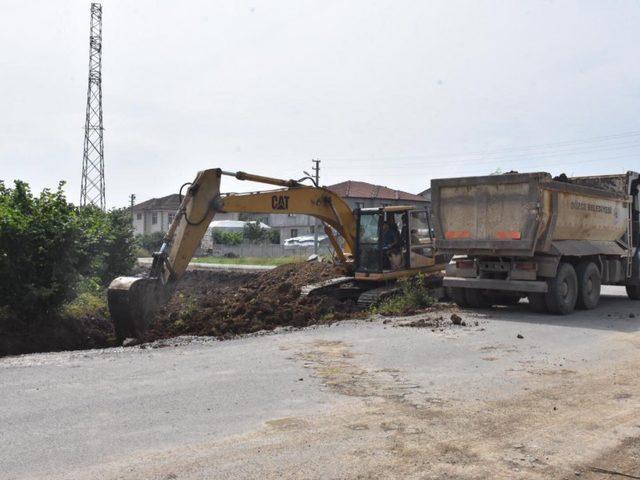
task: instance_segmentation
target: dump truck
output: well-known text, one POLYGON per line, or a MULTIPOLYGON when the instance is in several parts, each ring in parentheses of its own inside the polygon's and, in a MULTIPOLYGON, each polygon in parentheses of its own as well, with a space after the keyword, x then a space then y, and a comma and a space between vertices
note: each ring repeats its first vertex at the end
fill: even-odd
POLYGON ((638 173, 581 177, 552 177, 549 173, 535 172, 432 180, 432 211, 434 219, 436 248, 439 252, 453 254, 453 260, 446 268, 444 283, 454 301, 460 306, 478 308, 501 304, 514 304, 526 297, 534 311, 568 315, 576 309, 592 309, 597 306, 602 284, 625 286, 629 297, 640 301, 640 182, 638 173))

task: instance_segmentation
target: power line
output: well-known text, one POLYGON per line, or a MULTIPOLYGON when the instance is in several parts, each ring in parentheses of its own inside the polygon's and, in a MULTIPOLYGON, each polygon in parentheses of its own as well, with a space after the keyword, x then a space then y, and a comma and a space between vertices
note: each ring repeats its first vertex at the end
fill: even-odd
POLYGON ((338 157, 324 156, 325 160, 330 161, 349 161, 358 162, 387 161, 408 160, 412 159, 421 160, 431 159, 436 160, 470 157, 508 156, 512 153, 523 155, 530 154, 531 151, 541 150, 544 155, 546 149, 553 151, 545 153, 554 153, 553 148, 559 153, 566 153, 566 150, 557 150, 564 147, 579 146, 584 144, 583 149, 595 148, 606 149, 616 145, 607 145, 608 142, 624 139, 632 139, 622 144, 626 144, 637 140, 633 137, 640 137, 640 131, 632 131, 605 136, 595 137, 587 139, 514 147, 508 147, 492 151, 441 154, 417 155, 409 155, 354 157, 338 157), (587 144, 604 143, 603 145, 594 145, 591 147, 587 144))
MULTIPOLYGON (((527 170, 536 169, 544 169, 561 170, 568 166, 597 163, 605 163, 610 161, 630 158, 637 159, 637 156, 631 156, 628 154, 616 155, 618 156, 590 159, 582 159, 570 162, 554 163, 551 169, 548 164, 535 164, 526 166, 527 170)), ((402 173, 384 173, 384 177, 392 177, 397 178, 410 176, 415 177, 417 173, 415 170, 406 170, 402 173)), ((478 163, 464 166, 465 172, 472 175, 483 168, 474 168, 478 163)), ((438 172, 426 169, 422 173, 426 176, 433 178, 438 177, 438 172)), ((498 165, 505 168, 509 168, 512 166, 507 163, 506 165, 498 165)), ((356 170, 360 172, 363 170, 358 167, 352 167, 356 170)), ((349 168, 347 167, 342 170, 349 170, 349 168)), ((482 166, 484 164, 478 164, 482 166)), ((376 166, 376 172, 378 169, 376 166)))
MULTIPOLYGON (((596 153, 607 152, 640 148, 640 142, 635 141, 628 143, 622 143, 618 145, 604 146, 595 147, 534 154, 521 153, 512 155, 497 156, 490 158, 483 156, 476 158, 469 157, 458 161, 449 161, 448 163, 453 165, 458 164, 462 165, 467 164, 493 164, 501 162, 516 162, 533 161, 543 159, 552 159, 558 157, 581 155, 590 155, 596 153)), ((421 167, 442 165, 443 161, 448 159, 444 157, 436 161, 416 161, 412 162, 406 161, 396 161, 390 162, 386 165, 376 165, 376 169, 383 169, 396 168, 400 166, 416 166, 421 167)), ((360 164, 364 162, 350 161, 348 163, 356 163, 360 164)), ((365 163, 371 164, 375 162, 370 161, 365 163)))

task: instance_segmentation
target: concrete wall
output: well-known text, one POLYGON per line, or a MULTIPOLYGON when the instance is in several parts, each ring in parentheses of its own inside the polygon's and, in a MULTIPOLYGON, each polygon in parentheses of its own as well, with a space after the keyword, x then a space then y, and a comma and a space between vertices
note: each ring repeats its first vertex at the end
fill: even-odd
MULTIPOLYGON (((314 253, 313 246, 290 249, 285 249, 283 245, 263 244, 242 244, 237 246, 219 245, 212 245, 210 249, 201 249, 199 256, 209 255, 218 256, 223 256, 228 253, 232 253, 240 257, 266 257, 270 258, 296 256, 305 258, 314 253)), ((319 249, 319 254, 324 255, 330 255, 332 251, 330 246, 321 246, 319 249)))

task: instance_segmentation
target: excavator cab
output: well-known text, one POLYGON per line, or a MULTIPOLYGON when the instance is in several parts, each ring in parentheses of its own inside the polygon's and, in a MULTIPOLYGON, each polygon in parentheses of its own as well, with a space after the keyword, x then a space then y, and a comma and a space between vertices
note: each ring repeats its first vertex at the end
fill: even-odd
POLYGON ((356 232, 355 272, 356 279, 378 281, 413 275, 421 271, 429 272, 439 268, 439 261, 444 260, 437 258, 434 246, 434 235, 429 213, 426 209, 410 206, 387 206, 376 208, 361 208, 354 211, 357 219, 356 232))

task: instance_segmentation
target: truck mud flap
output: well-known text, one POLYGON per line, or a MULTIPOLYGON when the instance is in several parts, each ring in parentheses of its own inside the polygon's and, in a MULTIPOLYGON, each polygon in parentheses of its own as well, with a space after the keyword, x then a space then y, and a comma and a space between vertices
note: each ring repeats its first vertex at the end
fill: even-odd
POLYGON ((548 288, 546 281, 533 281, 511 280, 488 279, 449 277, 444 277, 443 284, 446 287, 452 287, 507 291, 523 292, 546 293, 548 288))

